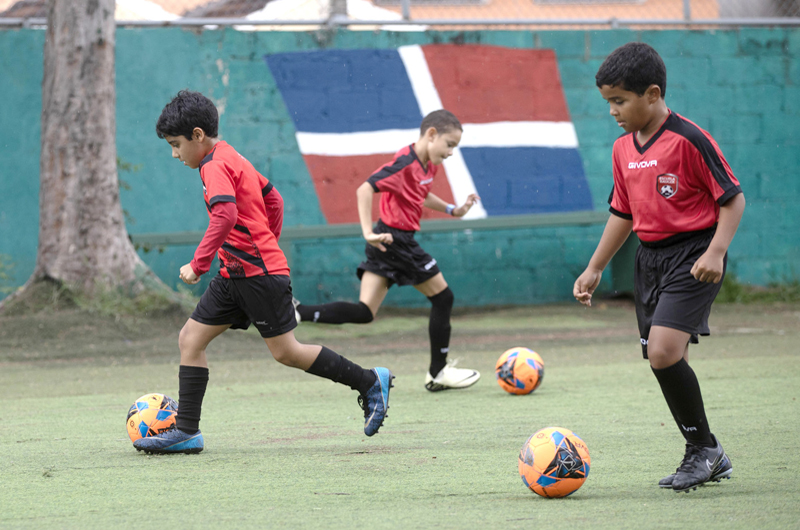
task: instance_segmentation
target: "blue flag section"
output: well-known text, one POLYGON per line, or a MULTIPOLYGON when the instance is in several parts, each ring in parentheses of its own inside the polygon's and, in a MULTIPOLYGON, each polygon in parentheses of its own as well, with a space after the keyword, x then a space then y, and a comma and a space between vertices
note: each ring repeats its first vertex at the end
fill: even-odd
MULTIPOLYGON (((315 186, 327 223, 358 223, 354 199, 356 188, 401 148, 417 141, 421 119, 428 113, 444 107, 458 116, 464 128, 460 147, 444 164, 433 192, 446 201, 461 205, 470 193, 480 194, 482 201, 468 213, 467 218, 590 210, 593 204, 560 79, 555 53, 551 50, 531 50, 478 45, 405 46, 390 50, 329 50, 268 55, 266 60, 296 127, 296 139, 315 186)), ((445 217, 437 212, 426 212, 425 218, 445 217)))

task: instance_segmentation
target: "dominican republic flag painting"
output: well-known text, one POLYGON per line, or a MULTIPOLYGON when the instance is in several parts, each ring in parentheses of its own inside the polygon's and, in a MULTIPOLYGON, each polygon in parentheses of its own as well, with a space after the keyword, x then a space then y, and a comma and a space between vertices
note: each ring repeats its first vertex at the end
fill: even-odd
MULTIPOLYGON (((329 50, 272 54, 265 58, 296 128, 297 142, 315 186, 322 212, 329 224, 358 223, 355 190, 380 166, 390 161, 397 150, 418 140, 420 122, 427 113, 444 108, 454 113, 464 126, 461 144, 439 170, 432 191, 447 202, 462 205, 469 193, 477 193, 482 199, 465 218, 592 210, 592 202, 561 82, 554 51, 475 45, 434 44, 383 50, 329 50)), ((423 218, 451 218, 425 208, 423 218)), ((377 199, 372 218, 377 219, 377 199)))

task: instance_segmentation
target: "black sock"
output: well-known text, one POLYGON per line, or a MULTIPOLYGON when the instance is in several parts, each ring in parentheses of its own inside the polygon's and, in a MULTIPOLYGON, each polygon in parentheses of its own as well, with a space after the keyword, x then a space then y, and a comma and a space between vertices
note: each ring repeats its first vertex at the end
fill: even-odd
POLYGON ((652 369, 661 387, 663 394, 680 430, 687 442, 697 445, 710 447, 714 446, 704 409, 702 396, 696 375, 684 358, 671 366, 663 369, 652 369))
POLYGON ((449 344, 451 332, 450 318, 454 300, 454 295, 448 286, 445 290, 431 297, 428 297, 432 304, 429 323, 429 333, 431 352, 431 361, 429 369, 430 374, 435 377, 446 364, 447 355, 449 351, 449 344))
POLYGON ((189 434, 195 434, 199 429, 199 425, 202 403, 209 379, 209 372, 208 368, 182 365, 179 368, 179 403, 178 412, 176 418, 176 425, 178 429, 189 434))
POLYGON ((335 382, 343 384, 348 386, 362 394, 366 394, 369 389, 373 386, 376 380, 376 374, 371 370, 365 369, 356 364, 326 347, 324 345, 317 358, 307 372, 313 375, 329 379, 335 382))
POLYGON ((355 303, 341 302, 332 302, 332 303, 317 305, 308 305, 300 304, 296 308, 301 317, 302 321, 333 324, 352 323, 370 323, 373 319, 373 315, 369 307, 362 302, 355 303))

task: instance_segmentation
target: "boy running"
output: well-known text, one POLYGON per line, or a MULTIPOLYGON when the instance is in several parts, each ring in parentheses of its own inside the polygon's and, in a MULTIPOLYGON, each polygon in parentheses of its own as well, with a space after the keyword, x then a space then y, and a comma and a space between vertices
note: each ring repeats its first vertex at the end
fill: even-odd
POLYGON ((358 266, 357 275, 361 281, 359 303, 336 302, 320 305, 305 305, 295 301, 299 320, 331 324, 372 322, 392 284, 412 285, 432 303, 429 324, 431 359, 425 379, 425 388, 432 392, 467 387, 476 383, 481 376, 478 371, 454 367, 454 363, 447 363, 451 330, 450 320, 454 297, 435 260, 421 248, 413 236, 419 229, 423 206, 458 217, 464 216, 480 197, 471 193, 464 204, 458 207, 448 203, 430 192, 439 165, 450 156, 461 139, 462 127, 456 116, 446 110, 437 110, 425 116, 421 123, 419 140, 396 153, 392 161, 380 167, 357 190, 358 211, 363 236, 366 241, 366 260, 358 266), (381 193, 380 218, 374 228, 372 222, 372 206, 374 193, 381 193))
POLYGON ((635 258, 635 305, 644 358, 648 359, 671 413, 686 442, 685 455, 676 472, 659 481, 659 486, 685 492, 707 482, 730 477, 733 465, 708 425, 698 379, 688 363, 688 344, 698 342, 698 335, 709 335, 708 316, 726 271, 727 251, 742 217, 746 202, 738 181, 711 135, 665 106, 666 68, 657 51, 643 43, 627 43, 610 54, 596 74, 596 84, 610 107, 610 114, 625 132, 613 145, 613 191, 609 200, 611 216, 586 270, 575 281, 573 293, 577 300, 588 306, 605 267, 633 230, 642 241, 635 258))
POLYGON ((228 329, 247 329, 251 323, 255 325, 273 356, 278 362, 346 385, 359 392, 359 402, 365 414, 364 433, 373 436, 382 425, 388 406, 389 391, 393 377, 387 368, 365 369, 323 346, 300 344, 292 331, 297 326, 292 305, 292 292, 287 261, 277 243, 283 222, 283 200, 274 186, 231 146, 217 137, 218 113, 214 104, 200 93, 181 90, 163 110, 156 124, 156 134, 170 144, 173 156, 192 169, 199 168, 205 202, 210 218, 209 225, 192 261, 180 268, 180 280, 194 285, 209 268, 216 253, 221 263, 220 273, 213 278, 192 315, 180 332, 179 405, 175 428, 156 436, 137 440, 133 446, 148 453, 198 453, 203 450, 204 441, 199 429, 201 407, 209 376, 205 349, 213 339, 228 329))

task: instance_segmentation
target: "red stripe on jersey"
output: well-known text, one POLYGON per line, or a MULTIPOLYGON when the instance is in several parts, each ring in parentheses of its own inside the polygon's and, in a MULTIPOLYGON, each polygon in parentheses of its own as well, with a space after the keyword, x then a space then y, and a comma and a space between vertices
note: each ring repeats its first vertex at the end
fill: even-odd
POLYGON ((269 186, 269 181, 264 177, 242 156, 224 141, 219 141, 201 164, 200 173, 204 188, 204 196, 209 214, 212 205, 218 202, 236 202, 237 216, 235 227, 230 231, 221 247, 217 252, 222 264, 220 274, 225 277, 236 278, 259 276, 267 274, 276 275, 289 275, 289 269, 286 259, 277 242, 277 238, 270 228, 269 221, 262 190, 269 186))
POLYGON ((422 47, 433 80, 441 99, 443 107, 454 113, 462 123, 483 123, 503 121, 570 121, 569 113, 561 83, 555 52, 551 50, 515 49, 482 45, 449 45, 437 44, 422 47))
POLYGON ((657 133, 643 146, 639 145, 633 132, 617 138, 613 148, 614 187, 609 202, 613 213, 633 220, 633 230, 641 240, 649 242, 659 241, 680 233, 703 230, 711 227, 719 220, 719 207, 741 191, 739 183, 718 146, 709 133, 675 113, 671 113, 657 133))
POLYGON ((432 211, 423 213, 423 203, 428 194, 432 193, 450 204, 453 200, 446 176, 442 175, 437 177, 440 166, 434 166, 430 161, 423 167, 410 144, 397 152, 391 161, 378 168, 367 180, 376 192, 380 192, 380 219, 388 226, 402 230, 417 231, 421 228, 419 224, 421 218, 450 218, 445 213, 432 211))

